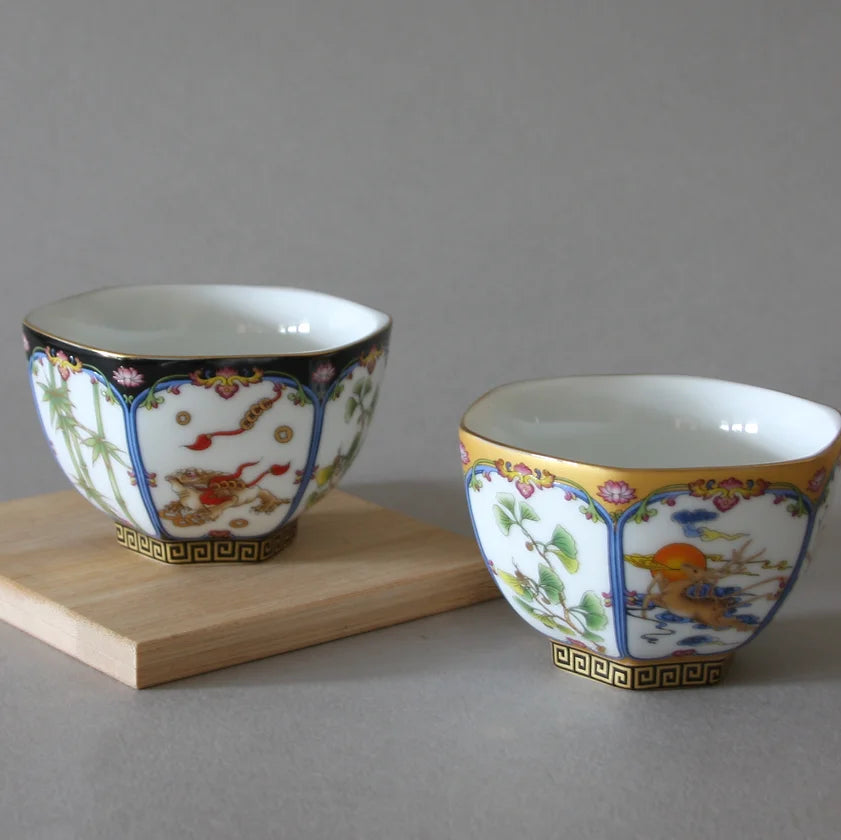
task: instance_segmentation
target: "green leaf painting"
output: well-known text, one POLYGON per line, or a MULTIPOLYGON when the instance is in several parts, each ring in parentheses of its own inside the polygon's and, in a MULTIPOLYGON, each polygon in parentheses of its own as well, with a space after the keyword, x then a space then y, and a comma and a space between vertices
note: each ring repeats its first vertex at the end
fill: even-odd
POLYGON ((36 375, 46 377, 46 383, 36 378, 36 382, 42 393, 42 398, 49 406, 50 423, 56 434, 55 445, 62 445, 69 463, 69 473, 74 484, 89 500, 114 518, 130 522, 134 527, 141 529, 124 499, 117 475, 118 470, 130 469, 131 461, 127 451, 108 438, 102 406, 104 402, 112 412, 118 404, 108 384, 101 382, 99 371, 75 371, 66 378, 63 371, 61 383, 57 380, 55 362, 47 355, 50 364, 36 375), (94 410, 95 428, 80 420, 78 409, 70 395, 70 376, 73 377, 73 394, 77 400, 88 400, 86 390, 90 386, 90 399, 94 410), (94 482, 91 475, 95 467, 103 472, 110 489, 110 498, 94 482))
POLYGON ((593 591, 587 591, 583 596, 579 605, 584 615, 588 629, 592 631, 601 630, 605 629, 608 624, 608 619, 602 602, 599 596, 593 591))
POLYGON ((512 526, 514 525, 515 521, 509 516, 507 512, 498 505, 493 505, 493 511, 497 524, 504 535, 508 535, 512 526))
POLYGON ((604 638, 597 632, 608 628, 609 619, 601 597, 593 591, 585 591, 578 604, 568 602, 568 584, 565 575, 574 575, 580 571, 579 549, 573 534, 561 524, 542 526, 541 516, 530 503, 518 500, 513 493, 499 492, 491 509, 497 527, 505 538, 513 539, 515 534, 526 541, 512 546, 512 561, 516 572, 506 571, 491 562, 491 568, 502 586, 513 593, 513 602, 533 620, 563 636, 569 636, 588 642, 599 652, 605 652, 604 638), (537 562, 534 573, 530 575, 518 565, 514 558, 524 545, 526 550, 535 554, 537 562))
POLYGON ((538 582, 549 602, 553 604, 560 604, 563 598, 565 588, 563 583, 556 573, 545 563, 538 564, 538 582))
POLYGON ((352 396, 351 396, 346 403, 344 415, 345 422, 349 422, 353 416, 355 411, 358 406, 358 400, 352 396))
POLYGON ((520 502, 520 520, 539 521, 539 517, 531 506, 525 502, 520 502))
POLYGON ((516 510, 516 501, 512 493, 498 493, 496 497, 499 504, 507 510, 513 517, 516 510))

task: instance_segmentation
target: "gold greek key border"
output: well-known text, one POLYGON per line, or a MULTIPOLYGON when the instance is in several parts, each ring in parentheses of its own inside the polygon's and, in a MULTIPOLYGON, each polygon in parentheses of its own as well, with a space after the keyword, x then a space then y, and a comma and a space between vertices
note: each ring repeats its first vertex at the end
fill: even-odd
POLYGON ((172 564, 186 564, 220 562, 259 562, 269 559, 287 547, 296 537, 298 521, 294 520, 268 536, 255 539, 206 539, 178 541, 157 539, 121 523, 115 523, 117 542, 123 547, 156 561, 172 564))
POLYGON ((633 690, 638 690, 713 685, 719 682, 732 655, 715 659, 695 657, 629 664, 627 660, 616 660, 553 641, 553 662, 556 667, 601 683, 633 690))

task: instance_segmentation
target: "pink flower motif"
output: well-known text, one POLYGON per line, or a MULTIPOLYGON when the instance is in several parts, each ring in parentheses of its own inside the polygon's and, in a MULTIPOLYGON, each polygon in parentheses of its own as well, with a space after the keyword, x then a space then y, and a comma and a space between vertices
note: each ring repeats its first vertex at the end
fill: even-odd
POLYGON ((748 499, 763 495, 769 487, 768 482, 762 479, 750 479, 745 482, 734 477, 720 481, 701 479, 689 482, 688 487, 692 496, 712 500, 715 507, 721 512, 725 512, 733 508, 739 502, 740 498, 748 499))
POLYGON ((598 495, 606 502, 616 505, 621 505, 629 503, 636 498, 636 491, 632 488, 623 480, 607 480, 603 485, 599 485, 598 490, 598 495))
POLYGON ((224 367, 217 370, 216 375, 218 383, 215 388, 216 393, 220 395, 223 399, 229 399, 237 393, 239 388, 237 371, 233 368, 229 367, 224 367))
POLYGON ((521 475, 524 480, 519 480, 515 481, 515 487, 522 496, 527 499, 531 497, 535 490, 535 485, 525 480, 526 477, 534 475, 533 470, 521 462, 513 466, 511 473, 521 475))
POLYGON ((328 360, 319 364, 312 372, 311 379, 314 384, 321 385, 325 385, 332 381, 336 373, 336 369, 328 360))
POLYGON ((808 483, 807 488, 811 493, 819 493, 823 486, 827 476, 827 471, 825 467, 820 467, 813 476, 808 483))
POLYGON ((30 351, 31 347, 30 343, 25 333, 22 333, 22 340, 24 351, 28 353, 30 351))
POLYGON ((467 465, 470 463, 470 459, 469 454, 463 443, 460 442, 459 445, 461 462, 465 465, 467 465))
POLYGON ((495 462, 496 470, 507 480, 514 483, 519 493, 525 498, 529 498, 535 490, 553 486, 554 475, 546 471, 532 469, 521 462, 512 467, 510 463, 500 459, 495 462))
POLYGON ((718 496, 713 499, 714 506, 721 512, 726 512, 734 507, 738 503, 739 499, 737 496, 718 496))
POLYGON ((195 385, 207 388, 213 387, 216 393, 224 399, 229 399, 239 391, 240 384, 244 387, 261 382, 263 377, 263 371, 254 367, 251 375, 240 374, 233 367, 223 367, 215 371, 198 369, 190 374, 189 378, 195 385))
POLYGON ((515 486, 519 492, 523 497, 527 499, 531 497, 535 491, 535 485, 523 482, 516 482, 515 486))
POLYGON ((112 377, 117 384, 123 387, 130 388, 136 388, 142 386, 144 382, 144 378, 142 374, 133 367, 119 366, 113 373, 112 377))

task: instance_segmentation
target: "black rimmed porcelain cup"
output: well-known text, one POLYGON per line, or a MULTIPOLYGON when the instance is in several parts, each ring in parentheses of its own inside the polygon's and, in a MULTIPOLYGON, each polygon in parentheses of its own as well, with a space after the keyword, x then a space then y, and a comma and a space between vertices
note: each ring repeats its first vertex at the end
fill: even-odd
POLYGON ((65 474, 82 495, 116 522, 117 539, 124 547, 168 563, 265 560, 281 551, 295 537, 298 515, 319 500, 340 480, 358 453, 368 431, 383 380, 392 320, 380 311, 333 296, 298 288, 224 285, 119 286, 85 293, 41 306, 25 316, 23 338, 34 400, 48 443, 65 474))

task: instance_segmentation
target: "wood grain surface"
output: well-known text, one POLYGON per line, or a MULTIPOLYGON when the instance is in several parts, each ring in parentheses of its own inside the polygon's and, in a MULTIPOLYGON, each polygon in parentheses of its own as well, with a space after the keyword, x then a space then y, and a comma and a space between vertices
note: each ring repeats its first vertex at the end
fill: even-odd
POLYGON ((137 555, 116 545, 113 523, 72 490, 0 503, 0 618, 131 687, 146 687, 379 628, 490 599, 499 594, 472 540, 429 525, 338 490, 301 518, 298 539, 278 557, 264 563, 170 566, 137 555))

